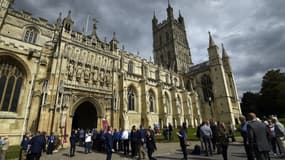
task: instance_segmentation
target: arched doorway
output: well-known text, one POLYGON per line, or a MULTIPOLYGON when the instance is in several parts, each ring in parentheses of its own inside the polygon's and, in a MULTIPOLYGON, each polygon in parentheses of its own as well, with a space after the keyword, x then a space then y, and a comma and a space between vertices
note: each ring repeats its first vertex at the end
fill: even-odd
POLYGON ((84 102, 78 106, 74 113, 72 123, 72 129, 82 128, 84 129, 88 129, 97 128, 98 115, 97 114, 96 108, 93 103, 92 103, 88 101, 84 102))

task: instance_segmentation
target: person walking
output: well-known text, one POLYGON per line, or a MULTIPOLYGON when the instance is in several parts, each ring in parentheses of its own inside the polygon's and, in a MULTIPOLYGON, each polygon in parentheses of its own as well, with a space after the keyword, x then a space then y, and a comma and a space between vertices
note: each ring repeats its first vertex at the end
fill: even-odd
POLYGON ((106 152, 107 156, 106 160, 111 160, 112 156, 113 139, 112 131, 112 127, 108 126, 107 129, 107 133, 106 131, 105 136, 106 152))
POLYGON ((73 130, 73 133, 72 131, 69 141, 70 139, 70 157, 76 156, 75 155, 76 146, 77 138, 77 130, 73 130))
POLYGON ((204 144, 206 153, 206 156, 210 156, 209 155, 211 156, 213 155, 212 152, 211 137, 213 136, 212 131, 209 125, 209 121, 205 121, 203 126, 201 126, 200 131, 200 135, 203 139, 204 144))
POLYGON ((48 141, 47 154, 52 154, 53 153, 55 138, 53 131, 49 137, 48 136, 48 141))
POLYGON ((269 153, 271 149, 270 142, 270 132, 266 125, 266 124, 263 123, 259 121, 257 121, 256 115, 253 113, 249 113, 248 116, 249 122, 247 126, 248 136, 249 145, 251 149, 254 153, 256 158, 256 160, 270 160, 269 153))
POLYGON ((153 157, 152 156, 152 155, 155 150, 157 150, 156 144, 155 141, 154 136, 149 129, 148 131, 147 129, 146 136, 146 146, 149 160, 157 160, 153 157))
POLYGON ((187 153, 186 149, 187 145, 187 139, 185 130, 180 126, 179 127, 179 132, 177 132, 177 136, 179 137, 180 142, 180 146, 183 153, 183 157, 182 160, 187 160, 187 153))

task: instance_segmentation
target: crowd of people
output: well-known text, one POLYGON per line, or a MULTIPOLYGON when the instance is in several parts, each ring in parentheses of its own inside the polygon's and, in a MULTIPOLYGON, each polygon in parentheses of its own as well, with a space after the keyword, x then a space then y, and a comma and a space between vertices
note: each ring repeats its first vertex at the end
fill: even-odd
POLYGON ((139 159, 145 159, 147 155, 150 160, 156 160, 152 155, 156 148, 155 137, 154 139, 155 134, 154 130, 150 127, 146 130, 141 124, 138 130, 136 126, 132 126, 130 133, 124 129, 117 130, 112 128, 109 125, 107 129, 98 131, 95 129, 89 130, 85 130, 81 129, 73 130, 69 140, 71 145, 70 150, 70 156, 75 156, 76 144, 78 142, 80 146, 84 146, 86 155, 92 150, 95 150, 101 152, 106 152, 107 159, 111 159, 113 152, 122 152, 126 156, 136 157, 139 159))
POLYGON ((203 152, 204 152, 206 156, 213 156, 213 152, 215 152, 218 154, 222 154, 224 160, 228 160, 227 151, 229 142, 229 138, 232 138, 232 141, 236 141, 231 127, 226 128, 225 124, 223 122, 219 122, 215 123, 214 121, 205 121, 197 127, 197 130, 196 135, 199 139, 201 143, 201 146, 195 146, 194 150, 193 150, 192 154, 196 155, 200 155, 202 151, 203 152))
MULTIPOLYGON (((136 125, 132 126, 130 131, 123 129, 114 129, 110 126, 100 130, 95 129, 73 129, 71 135, 69 136, 70 146, 70 157, 75 156, 76 146, 84 147, 85 154, 91 153, 91 151, 96 151, 106 153, 106 159, 111 160, 112 156, 112 153, 120 153, 133 158, 144 159, 148 156, 149 160, 156 160, 152 155, 157 149, 155 139, 155 130, 150 127, 146 129, 141 125, 137 129, 136 125)), ((285 158, 285 130, 283 124, 279 122, 276 116, 265 117, 261 120, 253 113, 249 113, 247 117, 241 116, 239 119, 241 123, 238 130, 241 134, 246 155, 248 160, 270 160, 269 152, 273 152, 274 156, 285 158)), ((194 146, 193 155, 200 155, 204 152, 206 156, 213 156, 214 153, 218 154, 222 154, 224 160, 228 160, 227 152, 230 139, 233 143, 235 141, 234 130, 231 126, 226 126, 223 122, 205 121, 198 126, 196 134, 202 144, 194 146)), ((23 136, 19 158, 21 160, 39 160, 43 152, 47 154, 52 154, 60 142, 59 138, 52 133, 47 137, 45 132, 38 132, 34 135, 27 133, 23 136)), ((187 151, 186 149, 189 144, 187 140, 187 130, 186 123, 183 123, 182 126, 178 126, 179 130, 176 134, 180 141, 180 146, 183 153, 183 159, 187 159, 187 151)), ((4 160, 9 146, 8 136, 0 138, 1 156, 1 160, 4 160)), ((163 134, 165 140, 173 140, 173 133, 174 129, 169 122, 168 126, 164 126, 162 134, 163 134)))
POLYGON ((267 118, 265 116, 262 120, 256 117, 257 116, 253 113, 249 113, 247 119, 243 116, 240 117, 241 126, 239 130, 241 133, 242 138, 243 136, 243 143, 244 147, 247 157, 248 160, 255 160, 253 159, 262 160, 270 160, 269 153, 271 150, 274 154, 274 156, 277 156, 281 158, 285 158, 285 132, 284 125, 278 121, 278 120, 276 116, 271 116, 267 118))

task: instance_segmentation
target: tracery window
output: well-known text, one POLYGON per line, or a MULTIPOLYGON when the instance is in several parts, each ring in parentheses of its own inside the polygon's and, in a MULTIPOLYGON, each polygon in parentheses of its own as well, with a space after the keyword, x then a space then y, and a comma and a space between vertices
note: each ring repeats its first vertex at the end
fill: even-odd
POLYGON ((203 92, 204 98, 205 101, 209 101, 210 99, 213 100, 212 84, 212 82, 209 76, 207 75, 203 75, 201 79, 202 88, 203 92))
POLYGON ((24 39, 25 42, 34 44, 36 41, 38 33, 38 30, 33 27, 29 27, 25 30, 24 39))
POLYGON ((6 58, 1 58, 0 65, 0 111, 3 111, 16 112, 20 95, 22 84, 23 84, 24 76, 19 67, 8 61, 8 63, 6 58))
POLYGON ((154 112, 155 104, 154 99, 154 95, 152 91, 150 91, 149 94, 149 110, 150 112, 154 112))
POLYGON ((135 111, 135 94, 136 94, 134 89, 133 88, 129 88, 128 91, 128 110, 131 111, 135 111))
POLYGON ((131 60, 128 64, 128 71, 129 73, 133 73, 133 62, 131 60))

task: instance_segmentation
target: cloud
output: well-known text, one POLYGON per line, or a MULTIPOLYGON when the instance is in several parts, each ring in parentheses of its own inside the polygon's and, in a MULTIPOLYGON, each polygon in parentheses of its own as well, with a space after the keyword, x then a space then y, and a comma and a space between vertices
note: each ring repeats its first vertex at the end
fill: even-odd
MULTIPOLYGON (((279 0, 270 1, 264 0, 250 0, 246 1, 226 0, 172 0, 171 3, 174 9, 175 17, 178 16, 179 9, 184 17, 188 39, 194 63, 199 63, 208 59, 207 49, 208 47, 208 31, 212 32, 216 44, 224 43, 227 50, 231 58, 232 66, 235 76, 239 93, 240 95, 247 90, 256 91, 260 90, 261 78, 269 68, 279 68, 284 69, 285 65, 284 61, 285 57, 285 24, 284 20, 285 10, 281 7, 285 7, 285 0, 279 0)), ((24 0, 16 0, 14 7, 19 10, 26 10, 33 13, 36 16, 44 17, 50 20, 50 23, 54 23, 57 17, 59 12, 63 12, 63 16, 67 15, 68 10, 72 10, 72 16, 75 22, 74 29, 81 31, 85 24, 87 16, 94 17, 99 20, 98 27, 98 33, 102 40, 106 36, 109 41, 114 31, 116 32, 120 45, 124 44, 127 50, 135 53, 139 50, 142 57, 149 58, 152 54, 152 32, 151 21, 154 9, 159 22, 166 19, 167 0, 79 0, 24 0)), ((92 22, 89 27, 91 30, 92 22)))

